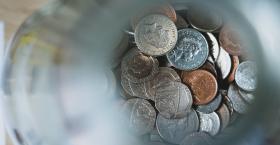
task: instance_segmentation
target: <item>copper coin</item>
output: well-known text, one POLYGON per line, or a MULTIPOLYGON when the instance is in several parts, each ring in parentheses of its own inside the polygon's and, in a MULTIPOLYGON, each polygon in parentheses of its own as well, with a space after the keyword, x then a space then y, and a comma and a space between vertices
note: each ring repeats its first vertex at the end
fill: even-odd
POLYGON ((228 77, 228 82, 231 83, 235 80, 235 73, 237 69, 239 64, 239 60, 238 56, 231 56, 232 66, 231 71, 228 77))
POLYGON ((225 25, 221 30, 220 35, 219 33, 219 38, 220 44, 224 50, 225 49, 229 54, 236 56, 238 56, 242 54, 242 46, 240 38, 237 31, 229 26, 227 25, 225 25))
POLYGON ((187 71, 183 71, 182 74, 182 79, 184 83, 190 87, 193 94, 194 100, 194 104, 197 105, 203 105, 208 103, 214 99, 217 93, 218 87, 217 81, 215 77, 209 72, 204 70, 196 70, 194 71, 189 72, 187 71))
POLYGON ((217 76, 217 72, 214 65, 208 61, 206 61, 204 65, 201 67, 199 68, 207 71, 208 71, 214 75, 216 78, 217 76))

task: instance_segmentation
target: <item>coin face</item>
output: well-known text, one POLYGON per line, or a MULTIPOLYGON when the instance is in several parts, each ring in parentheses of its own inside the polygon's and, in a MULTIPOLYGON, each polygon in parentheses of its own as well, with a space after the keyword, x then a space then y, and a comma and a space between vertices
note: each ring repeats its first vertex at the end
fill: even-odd
POLYGON ((255 98, 255 97, 252 93, 244 91, 240 89, 239 88, 239 93, 246 102, 250 104, 253 103, 253 102, 255 98))
POLYGON ((125 117, 125 123, 127 123, 127 125, 130 131, 131 131, 137 135, 142 135, 152 131, 153 128, 155 123, 156 117, 156 112, 151 104, 147 101, 143 99, 130 99, 124 104, 123 108, 124 112, 127 117, 125 117))
POLYGON ((214 141, 213 140, 209 134, 205 132, 194 132, 194 133, 187 135, 180 144, 181 145, 214 145, 214 141))
POLYGON ((172 49, 173 49, 176 43, 178 35, 177 33, 177 29, 174 23, 167 17, 163 15, 148 15, 141 19, 137 26, 136 25, 135 34, 135 40, 138 47, 143 53, 153 56, 158 56, 163 55, 170 51, 172 49))
POLYGON ((156 125, 160 135, 164 140, 170 143, 177 144, 178 144, 183 140, 185 136, 191 133, 198 131, 199 127, 199 119, 196 112, 193 110, 186 115, 188 116, 178 119, 167 119, 162 116, 163 115, 158 115, 156 122, 156 125))
POLYGON ((157 109, 161 115, 167 118, 173 118, 183 116, 189 111, 191 110, 192 104, 193 102, 191 93, 188 87, 185 85, 179 82, 167 82, 159 85, 156 89, 155 101, 155 105, 157 109))
POLYGON ((229 125, 230 121, 230 112, 227 106, 228 105, 222 104, 220 108, 217 110, 217 114, 219 115, 221 123, 221 130, 223 130, 229 125))
POLYGON ((255 63, 251 61, 244 61, 246 62, 242 62, 238 67, 236 71, 235 78, 235 80, 238 86, 242 89, 250 92, 255 90, 257 86, 257 67, 255 63))
POLYGON ((177 22, 176 20, 175 24, 178 30, 187 28, 189 26, 188 22, 182 17, 183 16, 177 15, 177 22))
POLYGON ((211 63, 215 63, 217 61, 220 51, 220 47, 218 42, 215 36, 211 33, 206 33, 208 38, 209 38, 210 42, 209 43, 209 49, 210 53, 209 56, 207 60, 211 62, 211 63))
POLYGON ((205 114, 205 113, 198 112, 199 117, 200 121, 200 131, 206 132, 213 136, 214 136, 219 133, 220 127, 220 119, 218 115, 216 114, 218 113, 213 112, 209 114, 205 114))
POLYGON ((229 54, 236 56, 238 56, 242 54, 242 47, 245 47, 241 45, 240 35, 237 33, 238 31, 233 29, 233 28, 228 25, 225 25, 221 30, 220 34, 219 35, 219 39, 221 47, 226 50, 229 54))
POLYGON ((219 107, 222 101, 222 97, 221 94, 220 94, 216 96, 214 100, 213 100, 209 103, 205 105, 198 105, 197 107, 197 111, 208 114, 213 112, 216 111, 219 107))
POLYGON ((220 48, 220 53, 217 60, 217 65, 220 70, 223 79, 226 79, 230 72, 231 68, 231 60, 230 56, 225 50, 221 49, 220 48))
POLYGON ((228 96, 232 104, 235 111, 242 114, 246 113, 248 108, 248 104, 244 101, 239 93, 238 88, 235 84, 231 84, 229 87, 228 94, 228 96))
POLYGON ((196 70, 194 71, 187 72, 189 71, 183 71, 182 75, 182 79, 183 83, 190 87, 193 94, 194 100, 194 104, 199 105, 203 105, 208 103, 214 99, 217 93, 218 87, 217 81, 215 77, 209 72, 204 70, 196 70))
POLYGON ((204 64, 207 58, 209 53, 208 44, 204 36, 199 32, 197 30, 186 28, 187 29, 182 29, 178 31, 178 40, 176 45, 174 49, 167 54, 167 57, 170 63, 176 68, 182 70, 193 70, 198 68, 204 64))
POLYGON ((123 59, 121 64, 122 76, 126 77, 127 78, 132 82, 136 83, 143 82, 149 80, 151 80, 158 72, 158 65, 159 65, 157 60, 150 56, 147 56, 143 54, 138 50, 134 48, 135 49, 130 50, 123 59))
POLYGON ((230 73, 228 77, 228 82, 231 83, 235 80, 235 73, 239 65, 239 60, 238 56, 231 56, 232 66, 230 73))

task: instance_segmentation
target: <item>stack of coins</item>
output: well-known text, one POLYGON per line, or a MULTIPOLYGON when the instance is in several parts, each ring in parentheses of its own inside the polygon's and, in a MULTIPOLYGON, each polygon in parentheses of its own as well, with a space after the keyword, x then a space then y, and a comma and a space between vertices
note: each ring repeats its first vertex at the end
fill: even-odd
POLYGON ((166 4, 138 15, 132 19, 132 25, 130 35, 134 38, 129 40, 130 48, 123 58, 117 76, 120 80, 121 95, 126 101, 123 106, 122 112, 126 114, 124 121, 131 132, 139 137, 148 135, 149 139, 147 144, 181 144, 179 145, 197 144, 212 145, 212 139, 228 126, 233 125, 235 120, 241 115, 247 112, 249 105, 252 104, 255 98, 253 94, 257 84, 257 70, 256 65, 253 61, 245 59, 244 51, 245 47, 239 39, 238 32, 230 24, 224 23, 222 17, 212 11, 204 11, 195 7, 190 7, 190 9, 177 11, 170 5, 166 4))

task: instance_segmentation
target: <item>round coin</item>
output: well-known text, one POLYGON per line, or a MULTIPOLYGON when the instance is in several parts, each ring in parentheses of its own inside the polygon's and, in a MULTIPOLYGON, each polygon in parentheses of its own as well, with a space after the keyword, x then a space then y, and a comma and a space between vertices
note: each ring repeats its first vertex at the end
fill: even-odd
POLYGON ((217 61, 220 51, 219 43, 218 42, 215 36, 211 33, 206 33, 208 38, 209 38, 210 43, 209 44, 210 56, 209 54, 208 61, 210 61, 211 63, 215 63, 217 61))
POLYGON ((191 93, 188 87, 185 85, 179 82, 167 82, 159 85, 156 89, 155 102, 155 106, 161 115, 167 118, 172 118, 184 116, 187 112, 191 110, 192 104, 193 102, 191 93))
POLYGON ((187 28, 189 25, 187 22, 182 16, 178 15, 177 16, 177 20, 175 24, 178 30, 187 28))
POLYGON ((151 104, 147 101, 143 99, 131 99, 127 101, 126 102, 123 107, 124 112, 127 117, 125 117, 125 122, 127 125, 130 131, 131 131, 137 135, 142 135, 150 132, 153 128, 155 123, 156 117, 156 112, 151 104))
POLYGON ((193 110, 186 115, 188 116, 178 119, 167 119, 162 116, 163 115, 158 115, 156 122, 156 125, 160 135, 164 140, 170 143, 177 144, 178 144, 183 140, 185 136, 191 133, 198 131, 199 127, 199 119, 196 112, 193 110))
POLYGON ((228 96, 232 104, 235 111, 241 114, 242 114, 246 113, 248 108, 248 103, 247 105, 245 101, 244 101, 239 93, 238 88, 235 84, 231 84, 229 87, 228 94, 228 96))
POLYGON ((231 60, 230 56, 225 50, 221 49, 220 48, 220 53, 219 55, 216 63, 218 68, 220 69, 220 73, 221 73, 223 79, 227 78, 228 74, 229 75, 231 68, 231 60))
POLYGON ((135 40, 138 47, 143 53, 153 56, 158 56, 163 55, 167 53, 171 50, 173 49, 176 44, 178 35, 177 33, 177 29, 174 23, 167 17, 163 15, 148 15, 140 20, 140 21, 136 27, 135 32, 135 40))
POLYGON ((213 100, 209 103, 205 105, 198 105, 196 110, 200 112, 208 114, 213 112, 217 110, 219 107, 222 101, 222 97, 220 93, 219 95, 216 96, 214 100, 213 100))
POLYGON ((199 117, 200 121, 200 131, 203 131, 208 133, 213 136, 214 136, 219 133, 221 123, 220 125, 220 119, 218 115, 216 114, 218 113, 213 112, 209 114, 205 114, 205 113, 198 112, 199 117))
POLYGON ((218 87, 217 81, 215 77, 209 72, 204 70, 197 70, 189 72, 187 71, 183 71, 182 75, 182 79, 183 83, 184 83, 191 88, 193 94, 194 100, 194 104, 199 105, 203 105, 208 103, 214 99, 217 93, 218 87))
POLYGON ((228 105, 222 104, 220 108, 217 110, 217 114, 219 115, 221 123, 221 130, 223 130, 229 125, 230 121, 230 112, 227 106, 228 105))
POLYGON ((255 97, 252 93, 244 91, 240 89, 239 88, 239 92, 242 97, 246 102, 250 104, 253 103, 253 102, 255 98, 255 97))
POLYGON ((228 77, 228 82, 231 83, 235 80, 235 73, 239 65, 239 60, 238 56, 231 56, 232 66, 230 73, 228 77))
POLYGON ((205 132, 197 132, 190 134, 186 136, 180 144, 181 145, 214 145, 214 141, 213 140, 209 134, 205 132))
POLYGON ((244 61, 246 62, 242 62, 238 67, 236 71, 235 78, 236 84, 242 89, 250 92, 255 90, 257 86, 257 67, 255 63, 251 61, 244 61))
POLYGON ((208 61, 206 61, 203 66, 202 66, 198 69, 202 69, 208 71, 214 75, 216 78, 218 75, 214 65, 208 61))
POLYGON ((204 64, 208 57, 209 51, 208 44, 204 36, 199 32, 197 30, 186 28, 187 29, 182 29, 178 31, 178 40, 176 45, 174 49, 167 54, 167 57, 170 63, 176 68, 182 70, 192 70, 196 69, 200 67, 204 64))

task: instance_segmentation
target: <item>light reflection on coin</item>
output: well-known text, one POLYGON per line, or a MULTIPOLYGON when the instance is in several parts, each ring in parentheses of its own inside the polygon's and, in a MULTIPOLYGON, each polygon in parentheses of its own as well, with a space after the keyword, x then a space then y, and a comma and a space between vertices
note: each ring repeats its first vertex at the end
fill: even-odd
POLYGON ((220 120, 219 116, 215 112, 208 114, 203 113, 199 112, 198 111, 200 122, 200 131, 203 131, 208 133, 213 136, 214 136, 219 133, 220 127, 220 120))
POLYGON ((220 52, 217 60, 217 65, 221 72, 222 76, 223 79, 227 78, 228 74, 229 75, 231 68, 231 60, 230 56, 225 50, 221 49, 220 48, 220 52))
POLYGON ((167 53, 172 49, 173 49, 176 44, 177 39, 178 35, 177 33, 177 29, 174 23, 167 17, 163 15, 158 15, 154 14, 156 15, 149 15, 141 19, 141 20, 138 24, 135 31, 135 40, 138 47, 142 52, 148 55, 154 56, 158 56, 163 55, 167 53))
POLYGON ((193 70, 198 68, 202 66, 205 62, 208 57, 209 51, 208 44, 205 38, 201 33, 196 30, 188 28, 184 29, 182 29, 178 31, 178 40, 176 45, 174 49, 167 54, 167 57, 170 63, 176 68, 182 70, 193 70))
POLYGON ((167 119, 162 116, 163 115, 158 115, 156 122, 156 125, 160 135, 164 140, 170 143, 177 144, 178 144, 183 140, 185 136, 191 133, 198 131, 199 127, 199 119, 196 112, 193 110, 186 115, 188 116, 178 119, 167 119))
POLYGON ((238 86, 242 89, 246 91, 254 91, 256 89, 257 85, 257 68, 255 63, 251 61, 244 61, 246 62, 242 62, 238 67, 236 71, 235 78, 235 80, 238 86))
POLYGON ((223 130, 229 125, 230 121, 230 112, 227 106, 228 105, 222 104, 220 108, 217 110, 217 114, 219 115, 221 122, 221 130, 223 130))
POLYGON ((215 36, 211 33, 206 33, 210 40, 209 48, 210 52, 208 59, 208 61, 212 62, 210 63, 215 63, 217 61, 220 51, 220 47, 218 42, 215 36))
POLYGON ((242 114, 246 113, 248 108, 248 103, 247 105, 245 101, 244 101, 239 93, 238 88, 235 84, 231 84, 229 87, 228 94, 229 100, 230 98, 232 105, 233 103, 233 107, 235 111, 242 114))
POLYGON ((152 132, 151 130, 150 137, 150 141, 155 142, 163 142, 163 140, 159 134, 158 130, 155 128, 154 128, 152 132))
POLYGON ((255 97, 252 93, 243 91, 244 90, 239 89, 239 92, 242 97, 246 102, 250 104, 253 103, 253 102, 255 98, 255 97))
POLYGON ((213 112, 217 110, 219 107, 222 101, 222 97, 220 93, 219 95, 215 96, 217 97, 209 103, 205 105, 198 105, 197 107, 197 111, 208 114, 213 112))
POLYGON ((156 118, 156 113, 152 105, 147 101, 143 99, 131 99, 127 101, 126 102, 123 107, 123 110, 126 116, 125 123, 127 123, 127 125, 130 131, 131 131, 137 135, 141 135, 145 134, 149 132, 153 129, 156 118))
POLYGON ((214 141, 208 133, 204 132, 196 132, 191 134, 190 134, 186 136, 180 144, 181 145, 214 145, 214 141))

